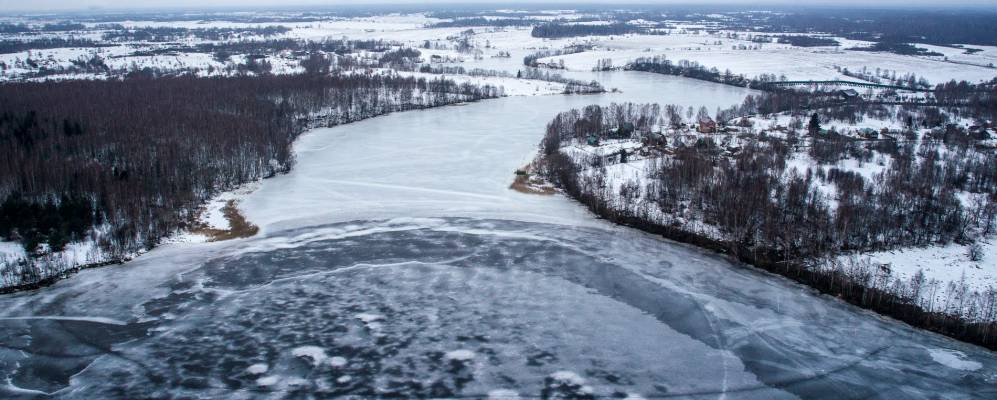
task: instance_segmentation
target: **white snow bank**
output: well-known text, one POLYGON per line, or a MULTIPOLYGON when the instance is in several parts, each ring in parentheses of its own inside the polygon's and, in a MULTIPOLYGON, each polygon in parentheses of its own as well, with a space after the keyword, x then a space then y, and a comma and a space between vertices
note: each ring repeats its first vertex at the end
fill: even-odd
POLYGON ((577 385, 582 385, 586 382, 585 379, 580 376, 576 373, 571 371, 558 371, 550 375, 550 378, 558 382, 563 383, 577 385))
POLYGON ((280 382, 280 377, 275 375, 271 375, 269 376, 261 377, 256 380, 256 384, 260 386, 273 386, 280 382))
POLYGON ((346 365, 348 363, 346 358, 339 356, 333 356, 335 357, 330 357, 328 360, 328 364, 334 367, 342 367, 346 365))
POLYGON ((445 356, 446 360, 464 362, 472 360, 475 356, 475 353, 472 351, 464 349, 460 349, 446 353, 445 356))
POLYGON ((366 313, 360 313, 355 315, 355 317, 365 323, 369 323, 381 320, 384 318, 382 315, 366 313))
POLYGON ((261 363, 257 363, 250 366, 246 369, 246 373, 254 375, 258 375, 266 373, 269 369, 269 365, 261 363))
POLYGON ((926 281, 935 280, 941 283, 939 297, 946 296, 947 285, 965 282, 969 290, 982 292, 992 287, 997 287, 997 241, 991 239, 989 242, 979 242, 983 255, 980 261, 972 261, 968 254, 970 247, 954 243, 942 246, 933 246, 922 248, 913 248, 864 254, 861 256, 878 265, 888 264, 893 276, 908 279, 919 271, 923 273, 926 281))
POLYGON ((302 346, 292 350, 292 355, 299 358, 305 358, 310 359, 313 366, 318 366, 324 363, 328 357, 326 354, 324 349, 316 346, 302 346))
POLYGON ((504 389, 495 389, 497 390, 492 390, 487 393, 487 400, 519 400, 520 397, 518 393, 512 390, 504 389))
POLYGON ((950 368, 966 371, 975 371, 982 368, 982 363, 968 359, 966 355, 960 351, 945 349, 930 349, 929 353, 932 359, 936 362, 950 368))

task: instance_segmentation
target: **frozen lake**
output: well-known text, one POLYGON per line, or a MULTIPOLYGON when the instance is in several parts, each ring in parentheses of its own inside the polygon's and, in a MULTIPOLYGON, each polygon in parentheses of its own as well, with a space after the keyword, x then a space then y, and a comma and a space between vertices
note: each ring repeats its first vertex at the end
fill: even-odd
POLYGON ((241 204, 249 219, 262 227, 258 237, 223 243, 167 245, 123 266, 86 271, 39 292, 0 296, 0 397, 55 396, 69 398, 209 397, 260 398, 356 396, 459 397, 620 396, 710 398, 992 398, 997 395, 997 358, 991 352, 919 330, 813 293, 807 288, 691 248, 600 221, 563 196, 531 196, 508 190, 514 170, 532 159, 547 122, 558 112, 590 104, 629 101, 724 107, 742 100, 746 90, 660 75, 618 72, 588 75, 624 93, 593 96, 512 97, 459 106, 401 113, 308 133, 296 142, 297 164, 290 174, 268 180, 241 204))

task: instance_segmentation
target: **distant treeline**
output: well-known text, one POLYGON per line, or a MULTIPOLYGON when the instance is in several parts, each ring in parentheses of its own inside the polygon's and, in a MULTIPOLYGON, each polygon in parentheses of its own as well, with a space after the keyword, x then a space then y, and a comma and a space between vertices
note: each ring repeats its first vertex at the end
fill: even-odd
POLYGON ((378 52, 386 51, 401 46, 395 42, 374 39, 368 40, 347 40, 339 39, 305 40, 287 38, 289 39, 252 40, 217 43, 203 43, 190 47, 174 48, 170 51, 191 51, 207 53, 246 54, 272 54, 282 51, 292 51, 311 52, 320 51, 329 53, 346 54, 360 50, 378 52))
POLYGON ((16 53, 31 50, 59 48, 93 48, 110 46, 111 45, 99 43, 89 39, 73 38, 44 38, 28 40, 0 40, 0 54, 16 53))
MULTIPOLYGON (((0 221, 4 221, 3 240, 19 240, 30 253, 42 242, 56 250, 70 239, 90 238, 112 257, 156 245, 160 239, 188 226, 200 206, 213 195, 240 184, 287 171, 293 162, 290 144, 305 128, 346 123, 400 110, 415 109, 495 97, 499 89, 489 86, 480 87, 441 79, 431 80, 379 75, 352 74, 338 76, 307 74, 303 75, 218 78, 177 77, 173 78, 0 84, 0 221)), ((53 272, 36 265, 22 277, 4 277, 6 281, 33 282, 53 272)))
POLYGON ((994 28, 997 23, 997 13, 972 10, 941 11, 937 10, 870 10, 844 9, 834 10, 826 9, 818 12, 807 10, 781 14, 773 14, 769 13, 746 17, 743 23, 765 31, 778 32, 821 32, 842 36, 851 39, 893 43, 909 43, 913 42, 944 45, 955 44, 997 45, 997 32, 994 28))
POLYGON ((527 18, 495 18, 472 17, 468 18, 460 18, 449 21, 440 22, 429 25, 429 27, 434 28, 467 27, 485 26, 502 27, 517 27, 530 26, 544 23, 544 21, 527 18))
POLYGON ((0 23, 0 34, 11 34, 37 32, 51 32, 74 31, 87 30, 86 26, 82 24, 73 22, 60 22, 58 23, 45 24, 36 26, 31 26, 21 23, 0 23))
POLYGON ((917 47, 909 43, 891 42, 881 42, 876 42, 873 46, 867 47, 856 47, 848 48, 848 50, 857 51, 888 52, 901 55, 922 56, 944 56, 941 53, 930 51, 924 48, 917 47))
POLYGON ((829 38, 813 36, 797 35, 784 35, 777 38, 778 43, 789 44, 793 46, 802 47, 838 46, 840 43, 836 40, 829 38))
POLYGON ((206 40, 227 40, 250 36, 260 36, 267 37, 279 35, 290 31, 292 29, 282 26, 249 27, 231 28, 194 28, 172 27, 142 27, 128 28, 119 25, 103 34, 103 40, 115 42, 130 41, 157 42, 169 42, 191 37, 206 40))
POLYGON ((598 36, 621 35, 633 33, 639 33, 643 31, 639 26, 623 23, 599 24, 557 23, 549 23, 535 26, 531 32, 531 36, 539 38, 560 38, 582 36, 598 36))

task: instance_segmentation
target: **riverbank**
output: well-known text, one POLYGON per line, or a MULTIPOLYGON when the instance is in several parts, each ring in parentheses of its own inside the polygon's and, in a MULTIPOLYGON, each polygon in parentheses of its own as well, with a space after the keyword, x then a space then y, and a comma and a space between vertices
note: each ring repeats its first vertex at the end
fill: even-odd
POLYGON ((784 277, 846 302, 904 322, 912 326, 934 332, 993 350, 997 350, 997 322, 978 322, 965 319, 957 315, 926 311, 903 298, 880 288, 868 287, 859 282, 853 270, 846 272, 846 268, 836 260, 796 260, 787 258, 783 252, 774 249, 751 247, 709 237, 700 233, 655 222, 646 215, 633 215, 624 210, 614 208, 607 199, 584 192, 577 183, 569 178, 564 163, 553 162, 541 155, 536 164, 543 165, 543 176, 568 197, 578 202, 599 217, 611 222, 660 236, 678 242, 688 244, 726 256, 742 264, 784 277))

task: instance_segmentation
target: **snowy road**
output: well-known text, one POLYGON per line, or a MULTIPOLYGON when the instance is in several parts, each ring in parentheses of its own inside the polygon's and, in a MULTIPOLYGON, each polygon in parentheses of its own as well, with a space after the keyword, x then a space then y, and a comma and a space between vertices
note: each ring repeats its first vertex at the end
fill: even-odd
POLYGON ((241 204, 248 218, 263 229, 258 237, 230 242, 167 245, 123 266, 85 271, 44 290, 0 297, 0 397, 124 398, 216 397, 241 398, 331 397, 336 395, 454 397, 626 396, 704 398, 992 398, 997 395, 997 357, 991 352, 909 327, 822 296, 787 280, 731 264, 716 256, 597 220, 563 196, 531 196, 508 190, 513 170, 531 160, 546 123, 556 112, 597 102, 626 101, 726 106, 743 98, 744 90, 677 78, 635 73, 600 75, 607 87, 620 87, 624 94, 507 98, 462 106, 401 113, 309 133, 296 142, 297 164, 291 174, 268 180, 241 204))

